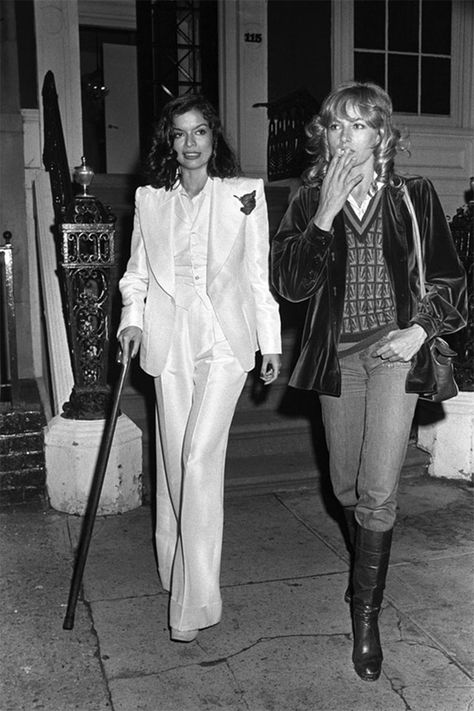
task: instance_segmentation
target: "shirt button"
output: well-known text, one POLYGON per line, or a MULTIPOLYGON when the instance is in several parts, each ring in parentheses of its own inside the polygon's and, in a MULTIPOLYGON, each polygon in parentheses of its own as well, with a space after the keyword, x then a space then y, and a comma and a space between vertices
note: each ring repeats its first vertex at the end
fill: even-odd
POLYGON ((199 280, 200 278, 197 274, 195 277, 195 280, 199 280))

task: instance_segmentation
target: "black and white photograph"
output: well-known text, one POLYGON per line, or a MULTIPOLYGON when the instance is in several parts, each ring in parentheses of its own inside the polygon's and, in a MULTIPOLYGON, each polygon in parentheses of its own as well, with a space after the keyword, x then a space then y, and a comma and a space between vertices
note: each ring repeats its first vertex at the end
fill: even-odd
POLYGON ((0 0, 0 711, 474 711, 474 12, 474 0, 0 0))

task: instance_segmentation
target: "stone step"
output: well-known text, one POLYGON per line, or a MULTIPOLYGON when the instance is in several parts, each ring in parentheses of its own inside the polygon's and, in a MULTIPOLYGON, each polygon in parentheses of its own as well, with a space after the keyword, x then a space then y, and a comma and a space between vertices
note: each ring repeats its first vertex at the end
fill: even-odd
POLYGON ((38 466, 24 466, 18 469, 8 470, 3 470, 1 478, 2 486, 1 490, 2 494, 2 500, 7 498, 9 502, 14 501, 23 501, 28 499, 27 493, 36 491, 37 493, 40 488, 44 487, 46 478, 44 463, 38 466))
POLYGON ((259 457, 280 453, 293 452, 303 452, 311 449, 312 435, 311 425, 309 421, 303 418, 288 418, 273 412, 263 411, 237 412, 232 423, 227 454, 228 458, 259 457))
POLYGON ((10 403, 2 403, 0 414, 0 510, 9 510, 13 507, 27 505, 35 508, 43 508, 47 505, 45 456, 44 451, 44 428, 46 423, 44 413, 41 405, 36 380, 20 380, 18 401, 14 410, 10 403))
MULTIPOLYGON (((314 394, 301 391, 297 391, 287 387, 286 383, 275 384, 265 389, 260 388, 255 395, 251 381, 247 383, 238 401, 231 431, 241 430, 247 426, 253 429, 259 423, 263 427, 268 419, 270 431, 280 422, 290 428, 297 426, 294 422, 314 419, 319 411, 319 404, 314 394)), ((122 396, 121 405, 122 410, 142 429, 148 426, 148 422, 154 419, 154 397, 153 386, 150 379, 150 387, 145 391, 134 387, 129 384, 125 386, 122 396)))
MULTIPOLYGON (((269 387, 263 386, 256 371, 249 374, 243 391, 239 399, 230 431, 227 455, 227 472, 226 487, 242 487, 240 480, 255 479, 262 487, 265 476, 275 477, 274 468, 279 463, 278 475, 283 482, 287 466, 290 480, 296 476, 300 479, 315 476, 314 453, 324 440, 319 422, 319 403, 314 393, 289 388, 287 384, 292 360, 293 345, 296 338, 295 332, 290 330, 283 333, 283 348, 282 371, 279 379, 269 387), (269 469, 263 460, 269 457, 269 469)), ((121 406, 123 411, 143 430, 143 466, 146 480, 154 468, 150 463, 150 452, 153 446, 155 419, 153 382, 134 363, 129 380, 124 389, 121 406)))
POLYGON ((0 463, 1 481, 4 482, 7 474, 14 472, 21 472, 33 469, 44 467, 45 457, 43 448, 37 450, 27 449, 15 452, 11 451, 5 454, 0 454, 0 463))
MULTIPOLYGON (((229 469, 228 478, 239 477, 251 465, 239 466, 242 461, 254 458, 260 461, 264 458, 276 455, 285 457, 288 452, 303 458, 305 462, 304 469, 311 469, 311 457, 314 449, 313 438, 313 425, 307 417, 286 415, 265 407, 257 407, 247 403, 237 408, 230 431, 227 458, 228 462, 239 461, 229 469)), ((143 466, 146 477, 152 469, 149 458, 154 436, 154 402, 150 399, 147 404, 139 393, 131 390, 124 393, 121 408, 143 431, 143 466)), ((280 465, 284 466, 283 458, 280 465)), ((254 467, 258 469, 258 463, 254 467)), ((284 476, 283 470, 280 476, 284 476)))
POLYGON ((262 493, 269 491, 283 490, 298 487, 311 487, 317 485, 321 472, 311 448, 307 448, 300 451, 291 451, 267 454, 263 457, 228 457, 226 461, 226 472, 225 489, 227 493, 238 491, 250 492, 254 491, 262 493))
POLYGON ((45 424, 44 413, 38 410, 19 410, 15 411, 0 412, 0 439, 8 435, 12 435, 41 432, 45 424))
MULTIPOLYGON (((264 457, 236 457, 228 458, 226 462, 226 480, 225 489, 228 494, 241 491, 247 493, 255 492, 260 493, 290 490, 296 488, 311 488, 320 485, 320 477, 327 477, 328 468, 327 459, 323 450, 318 454, 310 448, 306 450, 274 454, 268 454, 264 457)), ((426 473, 430 459, 429 455, 418 448, 413 440, 409 444, 401 476, 419 476, 426 473)))
POLYGON ((0 511, 11 511, 19 507, 37 510, 45 510, 49 505, 46 489, 46 479, 45 466, 35 468, 29 468, 18 471, 9 472, 2 474, 0 488, 0 511))
POLYGON ((0 456, 10 455, 14 455, 18 453, 42 451, 44 438, 42 431, 31 431, 33 432, 19 433, 12 433, 7 436, 2 434, 0 437, 0 456))

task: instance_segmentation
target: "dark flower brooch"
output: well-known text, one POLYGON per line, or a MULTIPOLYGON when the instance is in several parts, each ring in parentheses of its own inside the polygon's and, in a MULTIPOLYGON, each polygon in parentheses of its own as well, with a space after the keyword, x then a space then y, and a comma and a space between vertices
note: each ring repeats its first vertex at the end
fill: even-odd
POLYGON ((256 205, 255 195, 256 197, 256 192, 255 190, 250 193, 242 195, 241 197, 235 195, 233 196, 241 202, 242 206, 239 210, 246 215, 248 215, 252 212, 256 205))

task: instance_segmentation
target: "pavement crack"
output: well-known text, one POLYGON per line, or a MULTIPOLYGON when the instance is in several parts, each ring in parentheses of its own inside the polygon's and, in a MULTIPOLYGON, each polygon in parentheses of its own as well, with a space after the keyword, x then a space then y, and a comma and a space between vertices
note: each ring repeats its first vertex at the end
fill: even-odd
POLYGON ((295 586, 299 583, 301 584, 308 580, 316 580, 320 578, 328 578, 348 573, 346 569, 341 569, 341 570, 318 573, 313 573, 309 575, 294 575, 289 577, 269 578, 260 579, 255 581, 247 581, 243 583, 238 583, 222 584, 221 589, 245 588, 247 587, 278 583, 283 583, 288 585, 295 586))
POLYGON ((430 630, 419 624, 409 613, 401 614, 395 605, 391 603, 396 613, 397 623, 397 627, 400 633, 400 637, 399 642, 403 643, 411 647, 418 647, 435 651, 448 659, 450 663, 460 670, 460 672, 472 680, 473 676, 469 669, 453 655, 452 651, 438 640, 434 638, 430 630), (418 630, 423 636, 424 640, 409 639, 404 631, 403 626, 409 624, 418 630))
MULTIPOLYGON (((229 661, 236 658, 261 644, 277 640, 285 639, 318 638, 339 638, 349 639, 348 633, 326 633, 320 634, 316 633, 314 634, 297 634, 285 635, 265 636, 259 638, 250 644, 224 657, 219 657, 200 662, 194 661, 184 664, 175 665, 171 667, 163 668, 159 673, 167 673, 176 670, 195 666, 200 667, 208 668, 224 664, 229 665, 229 661)), ((201 646, 201 649, 206 652, 205 647, 201 646)), ((230 672, 234 676, 230 667, 228 666, 230 672)), ((143 676, 149 676, 146 674, 140 674, 143 676)), ((122 674, 120 678, 126 678, 122 674)))
MULTIPOLYGON (((317 538, 328 548, 342 561, 347 562, 347 552, 341 553, 338 546, 334 544, 323 535, 318 532, 314 526, 304 519, 301 515, 297 513, 284 501, 282 497, 275 493, 275 497, 284 508, 303 526, 313 535, 317 538)), ((342 531, 341 533, 341 540, 342 538, 342 531)))
POLYGON ((242 688, 241 684, 230 664, 226 658, 225 663, 228 671, 234 682, 234 689, 236 694, 238 694, 241 703, 245 705, 245 707, 248 711, 252 711, 245 697, 245 689, 242 688))
POLYGON ((198 665, 203 666, 211 666, 214 664, 224 663, 245 653, 261 644, 277 640, 284 640, 308 638, 326 638, 330 639, 339 637, 347 640, 350 636, 346 633, 304 633, 300 634, 276 635, 262 636, 250 644, 224 657, 218 658, 198 665))
POLYGON ((87 600, 83 599, 82 602, 87 612, 90 624, 91 632, 95 640, 96 648, 94 651, 94 655, 98 661, 101 673, 111 710, 114 711, 115 707, 113 701, 106 670, 103 661, 99 635, 95 626, 95 623, 91 607, 87 600))
POLYGON ((383 671, 382 673, 385 677, 389 683, 393 691, 400 699, 404 705, 405 711, 414 711, 412 707, 407 700, 404 695, 404 691, 405 691, 407 687, 401 683, 397 683, 397 680, 391 678, 387 673, 383 671))
POLYGON ((198 665, 202 667, 212 667, 227 663, 227 657, 221 657, 223 658, 218 658, 213 660, 200 662, 198 665))

